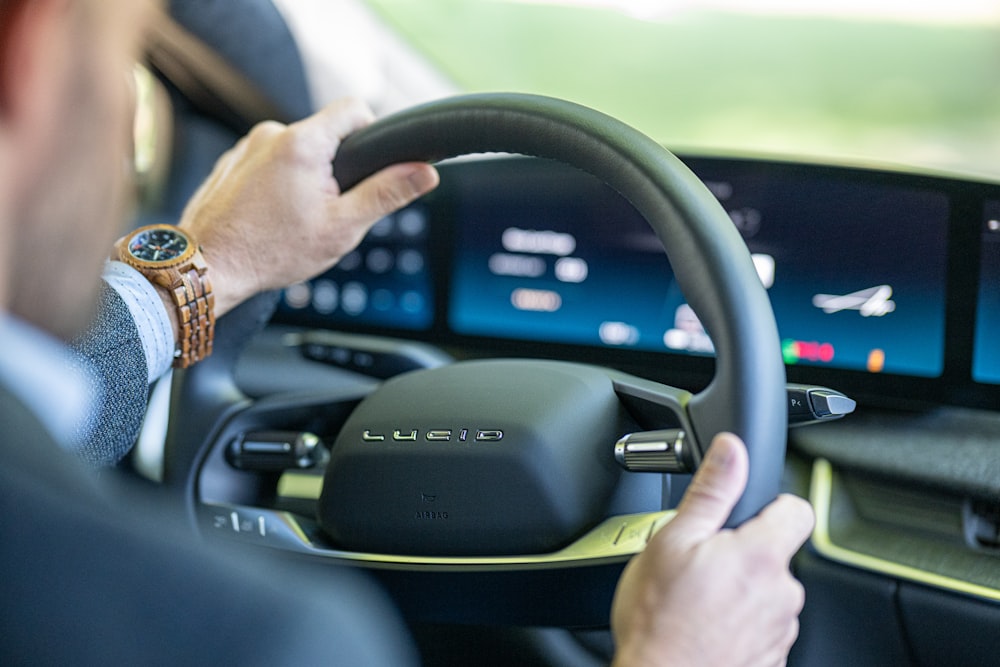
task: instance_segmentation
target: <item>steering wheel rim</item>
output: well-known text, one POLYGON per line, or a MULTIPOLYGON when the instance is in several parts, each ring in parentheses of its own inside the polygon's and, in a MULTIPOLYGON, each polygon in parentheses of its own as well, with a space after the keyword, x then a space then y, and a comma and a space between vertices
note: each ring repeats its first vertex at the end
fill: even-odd
POLYGON ((708 332, 716 349, 715 374, 710 384, 690 401, 688 410, 697 443, 708 443, 716 432, 731 431, 745 440, 751 464, 746 489, 726 524, 735 527, 756 514, 778 494, 784 459, 787 423, 784 370, 772 308, 744 243, 727 213, 697 177, 674 155, 648 137, 610 116, 574 103, 543 96, 516 94, 483 94, 454 97, 415 107, 385 118, 345 138, 333 163, 333 174, 344 191, 380 169, 398 162, 419 161, 434 162, 471 153, 494 152, 516 153, 557 160, 592 174, 630 201, 651 226, 663 244, 682 292, 708 332))

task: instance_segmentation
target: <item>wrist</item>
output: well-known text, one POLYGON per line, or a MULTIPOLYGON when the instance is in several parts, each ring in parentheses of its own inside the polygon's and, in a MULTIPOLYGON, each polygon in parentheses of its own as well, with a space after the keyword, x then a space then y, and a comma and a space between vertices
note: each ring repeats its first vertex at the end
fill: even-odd
POLYGON ((182 368, 192 365, 211 354, 214 339, 215 299, 207 265, 195 240, 190 234, 170 225, 151 225, 134 231, 116 242, 114 249, 115 258, 135 268, 155 287, 166 308, 174 332, 175 348, 174 366, 182 368))
POLYGON ((251 264, 248 260, 244 262, 241 271, 238 262, 234 262, 212 247, 202 247, 201 251, 207 265, 211 267, 211 275, 215 317, 219 317, 225 314, 259 291, 243 284, 248 276, 252 276, 251 264), (235 270, 229 270, 230 264, 236 264, 235 270))

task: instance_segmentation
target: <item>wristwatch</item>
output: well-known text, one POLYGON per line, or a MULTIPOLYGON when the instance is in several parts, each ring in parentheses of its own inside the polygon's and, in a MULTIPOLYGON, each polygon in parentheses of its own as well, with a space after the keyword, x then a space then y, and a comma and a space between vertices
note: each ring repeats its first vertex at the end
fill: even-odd
POLYGON ((212 351, 215 324, 214 299, 205 261, 198 245, 190 235, 173 225, 157 224, 139 228, 118 240, 114 247, 114 258, 135 268, 154 284, 167 289, 176 307, 179 336, 178 347, 175 352, 174 367, 185 368, 209 356, 212 351))

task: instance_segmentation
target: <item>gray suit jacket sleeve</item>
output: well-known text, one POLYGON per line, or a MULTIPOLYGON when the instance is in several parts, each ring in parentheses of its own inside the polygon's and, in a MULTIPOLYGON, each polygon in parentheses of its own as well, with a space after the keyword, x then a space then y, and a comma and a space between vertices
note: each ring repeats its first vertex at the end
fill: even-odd
POLYGON ((394 608, 373 582, 346 568, 299 569, 302 563, 236 544, 210 543, 198 539, 175 505, 139 486, 113 486, 114 475, 89 476, 80 463, 60 449, 38 421, 7 387, 0 384, 0 587, 0 663, 42 665, 332 665, 384 667, 416 664, 416 653, 394 608))
POLYGON ((95 405, 89 420, 81 428, 78 435, 79 452, 84 460, 93 465, 102 466, 115 464, 129 452, 137 439, 146 410, 149 392, 147 363, 137 327, 125 303, 115 290, 102 283, 96 317, 87 330, 70 344, 83 358, 81 365, 90 378, 95 389, 95 405))

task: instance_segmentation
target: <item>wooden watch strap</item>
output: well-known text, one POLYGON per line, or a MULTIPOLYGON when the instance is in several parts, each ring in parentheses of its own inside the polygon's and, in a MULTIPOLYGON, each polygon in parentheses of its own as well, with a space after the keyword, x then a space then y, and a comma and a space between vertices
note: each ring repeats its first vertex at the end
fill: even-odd
POLYGON ((171 296, 177 308, 179 335, 179 348, 174 363, 174 367, 185 368, 209 356, 212 351, 214 335, 214 296, 209 278, 194 265, 188 265, 181 270, 179 283, 172 287, 171 296))

